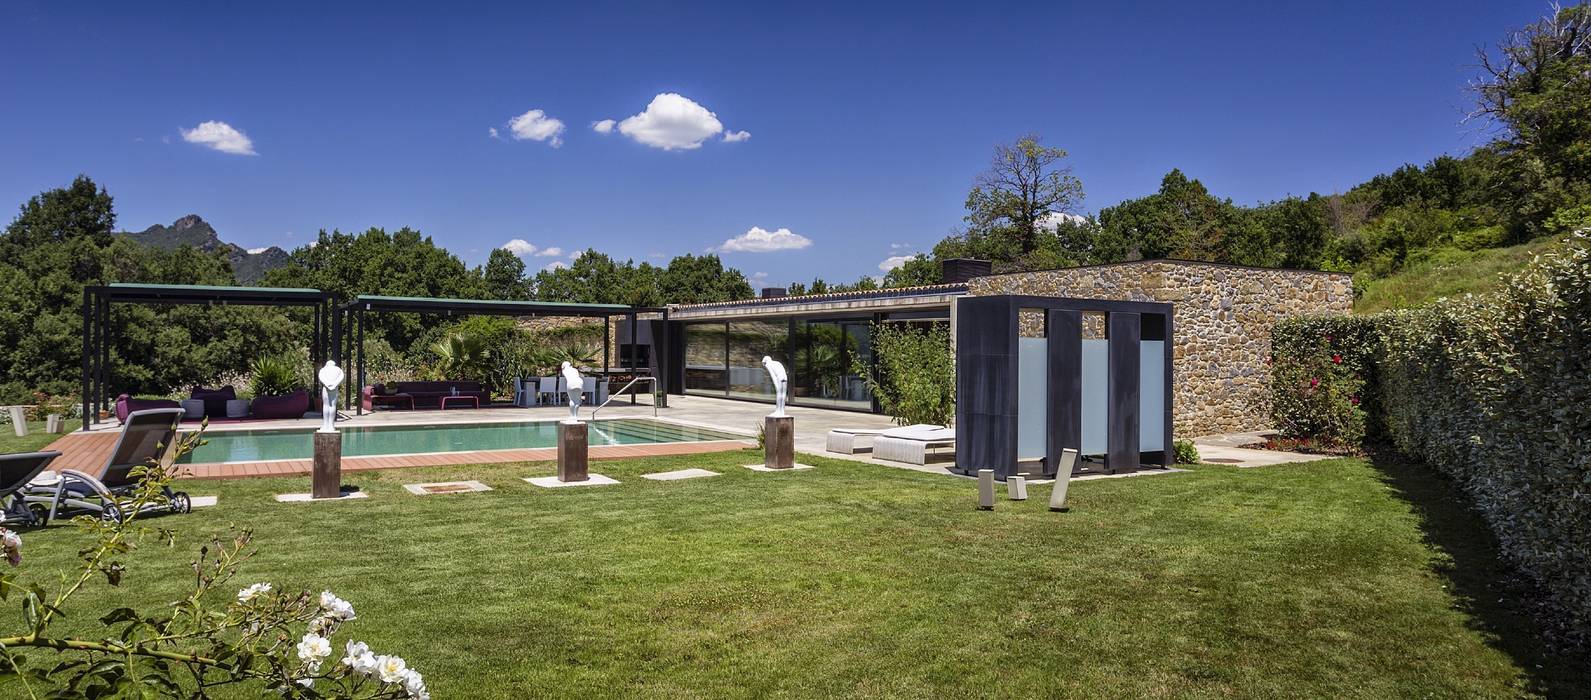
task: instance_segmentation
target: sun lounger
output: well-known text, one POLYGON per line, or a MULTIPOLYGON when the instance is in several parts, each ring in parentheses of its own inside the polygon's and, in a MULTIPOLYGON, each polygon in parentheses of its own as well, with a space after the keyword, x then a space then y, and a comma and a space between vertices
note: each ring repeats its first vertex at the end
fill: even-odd
POLYGON ((27 504, 22 489, 43 472, 52 461, 62 454, 58 451, 44 452, 17 453, 0 455, 0 506, 0 522, 8 527, 27 526, 43 526, 48 521, 48 506, 39 503, 27 504))
MULTIPOLYGON (((180 421, 185 413, 182 408, 136 411, 129 415, 111 455, 101 467, 92 473, 68 469, 33 480, 24 490, 26 502, 48 504, 48 517, 52 519, 65 515, 87 514, 118 522, 125 517, 126 500, 141 484, 130 474, 134 468, 154 462, 168 468, 174 459, 180 421)), ((192 502, 186 493, 173 491, 167 486, 157 501, 145 505, 144 512, 189 512, 192 502)))
MULTIPOLYGON (((851 428, 833 428, 826 434, 826 451, 844 454, 853 454, 864 451, 871 451, 876 437, 886 432, 897 428, 868 428, 855 427, 851 428)), ((918 424, 904 427, 919 429, 938 429, 944 426, 924 424, 918 424)))
POLYGON ((920 465, 926 464, 930 450, 955 447, 955 429, 924 426, 908 426, 884 431, 874 439, 873 456, 882 460, 903 462, 920 465))

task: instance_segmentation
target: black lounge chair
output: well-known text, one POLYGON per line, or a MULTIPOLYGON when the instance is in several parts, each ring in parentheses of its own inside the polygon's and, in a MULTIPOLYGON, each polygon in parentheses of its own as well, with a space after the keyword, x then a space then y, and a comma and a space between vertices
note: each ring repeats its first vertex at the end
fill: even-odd
POLYGON ((28 503, 23 492, 24 488, 44 471, 52 461, 62 454, 58 450, 26 453, 0 454, 0 524, 10 527, 21 526, 44 526, 49 518, 49 507, 41 503, 28 503))
MULTIPOLYGON (((108 520, 121 521, 125 516, 126 498, 141 485, 130 473, 134 468, 154 462, 168 468, 174 460, 180 422, 185 414, 183 409, 162 408, 134 412, 129 415, 110 457, 95 474, 69 469, 60 471, 58 478, 33 482, 26 491, 28 503, 48 503, 48 517, 52 519, 65 515, 89 514, 108 520)), ((172 512, 185 513, 191 511, 191 500, 187 493, 174 491, 164 487, 160 500, 144 505, 143 513, 172 512)))

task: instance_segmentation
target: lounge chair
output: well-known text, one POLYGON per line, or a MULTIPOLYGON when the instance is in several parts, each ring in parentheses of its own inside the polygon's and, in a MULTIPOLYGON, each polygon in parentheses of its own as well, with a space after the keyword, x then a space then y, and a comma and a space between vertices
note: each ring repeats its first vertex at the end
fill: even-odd
MULTIPOLYGON (((126 500, 141 484, 129 474, 136 467, 154 462, 168 468, 174 460, 179 423, 186 412, 179 408, 136 411, 129 415, 111 455, 95 473, 66 469, 55 475, 33 480, 25 489, 27 503, 48 504, 48 517, 52 519, 65 515, 91 514, 104 519, 119 521, 126 517, 126 500)), ((144 506, 143 513, 172 512, 185 513, 191 511, 191 500, 187 493, 174 491, 166 486, 159 499, 144 506)))
POLYGON ((873 456, 878 459, 922 465, 926 463, 931 450, 955 446, 955 429, 929 426, 909 426, 884 431, 874 439, 873 456))
MULTIPOLYGON (((873 443, 877 436, 895 428, 872 428, 853 427, 851 428, 833 428, 826 435, 826 451, 844 454, 854 454, 860 452, 873 450, 873 443)), ((920 429, 939 429, 945 426, 925 424, 916 424, 905 428, 920 429)))
POLYGON ((49 517, 49 507, 41 503, 27 503, 22 489, 43 472, 52 461, 62 454, 58 451, 18 453, 0 455, 0 505, 4 506, 0 513, 0 522, 7 526, 44 526, 49 517))

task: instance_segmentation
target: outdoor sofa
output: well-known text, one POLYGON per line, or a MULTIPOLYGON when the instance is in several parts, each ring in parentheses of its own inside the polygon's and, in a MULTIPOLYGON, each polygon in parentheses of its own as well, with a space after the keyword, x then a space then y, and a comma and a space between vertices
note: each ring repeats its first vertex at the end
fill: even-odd
POLYGON ((367 410, 377 405, 412 408, 439 408, 442 398, 455 395, 476 397, 483 407, 491 402, 490 394, 478 381, 406 381, 366 386, 361 394, 367 410))

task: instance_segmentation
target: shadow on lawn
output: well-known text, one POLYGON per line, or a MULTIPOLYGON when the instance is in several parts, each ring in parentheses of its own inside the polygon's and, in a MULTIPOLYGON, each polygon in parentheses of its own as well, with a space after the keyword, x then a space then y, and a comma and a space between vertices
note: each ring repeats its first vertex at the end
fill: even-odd
POLYGON ((1591 671, 1584 657, 1574 652, 1556 653, 1543 642, 1543 627, 1532 618, 1526 603, 1535 597, 1535 591, 1500 559, 1496 537, 1470 505, 1465 495, 1452 483, 1428 467, 1388 452, 1372 456, 1371 463, 1421 519, 1420 526, 1428 543, 1451 558, 1437 565, 1437 572, 1446 579, 1457 600, 1458 607, 1469 616, 1471 626, 1487 635, 1489 644, 1510 656, 1528 677, 1529 691, 1551 697, 1584 697, 1591 688, 1591 671))

